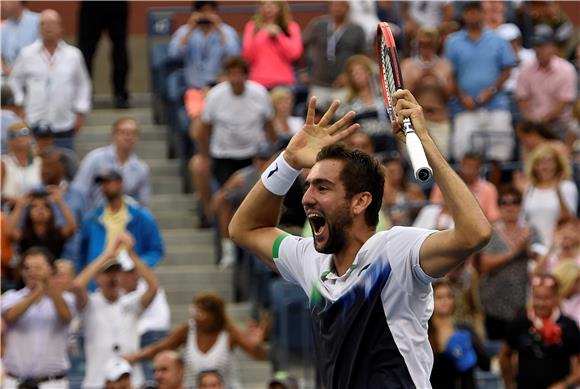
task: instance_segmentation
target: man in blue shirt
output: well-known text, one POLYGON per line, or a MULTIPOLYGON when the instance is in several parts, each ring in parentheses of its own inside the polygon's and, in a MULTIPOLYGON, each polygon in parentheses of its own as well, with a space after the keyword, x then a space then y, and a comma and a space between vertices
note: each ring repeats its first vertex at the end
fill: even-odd
POLYGON ((194 6, 194 11, 191 15, 187 24, 182 26, 174 33, 169 46, 169 55, 174 58, 182 58, 185 64, 185 77, 188 88, 185 98, 186 108, 191 119, 198 117, 203 109, 205 93, 208 87, 212 86, 218 82, 218 77, 222 71, 223 62, 227 57, 240 55, 240 42, 236 31, 230 26, 222 22, 217 12, 217 1, 195 1, 194 6))
POLYGON ((496 33, 483 27, 483 10, 480 2, 466 3, 463 9, 464 29, 451 35, 445 44, 445 56, 453 66, 457 98, 460 104, 459 110, 454 119, 453 148, 453 156, 456 161, 460 160, 467 151, 476 149, 491 160, 507 161, 511 158, 514 141, 508 97, 502 89, 503 83, 509 78, 511 68, 517 64, 511 47, 496 33))
POLYGON ((2 1, 2 16, 5 20, 0 29, 1 43, 2 51, 1 56, 2 72, 5 76, 10 74, 13 64, 20 50, 24 47, 32 43, 39 38, 39 25, 40 17, 38 13, 32 12, 25 8, 22 1, 2 1))

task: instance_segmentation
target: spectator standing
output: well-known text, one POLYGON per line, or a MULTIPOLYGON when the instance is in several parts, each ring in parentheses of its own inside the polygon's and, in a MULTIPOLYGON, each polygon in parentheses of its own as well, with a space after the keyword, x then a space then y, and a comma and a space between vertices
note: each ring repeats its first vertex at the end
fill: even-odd
POLYGON ((456 94, 460 103, 459 111, 454 117, 453 156, 457 162, 461 160, 466 152, 474 148, 478 137, 484 136, 486 157, 493 160, 504 161, 511 159, 514 140, 508 99, 501 87, 509 77, 511 68, 516 64, 514 55, 508 44, 496 33, 483 27, 483 12, 481 2, 468 2, 463 9, 464 29, 449 36, 445 45, 445 57, 452 64, 456 86, 456 94))
POLYGON ((34 126, 31 130, 34 137, 34 142, 36 146, 36 152, 38 155, 42 154, 45 149, 53 149, 61 155, 65 170, 65 176, 68 181, 72 181, 74 178, 78 169, 79 161, 77 154, 73 150, 56 146, 55 145, 55 135, 49 124, 41 121, 34 126))
POLYGON ((564 156, 560 154, 549 144, 544 144, 535 148, 526 162, 526 173, 528 185, 523 188, 524 198, 523 208, 525 217, 534 228, 539 232, 542 242, 546 247, 550 247, 555 229, 559 220, 564 219, 576 214, 578 201, 578 191, 576 185, 570 179, 570 163, 564 156))
POLYGON ((512 23, 504 23, 497 27, 496 31, 506 42, 510 43, 518 65, 512 69, 508 81, 507 79, 502 88, 510 94, 515 93, 518 77, 522 67, 532 62, 535 58, 534 51, 522 46, 522 41, 521 32, 518 26, 512 23))
POLYGON ((23 253, 33 247, 43 247, 49 250, 54 258, 60 258, 65 242, 76 232, 77 226, 74 216, 71 211, 65 203, 61 189, 54 186, 50 186, 45 189, 22 196, 19 200, 10 216, 7 229, 13 240, 19 244, 19 252, 23 253), (64 220, 63 226, 58 226, 55 219, 55 213, 53 206, 59 210, 64 220))
POLYGON ((76 313, 74 297, 71 293, 60 290, 55 284, 53 274, 52 255, 46 249, 34 247, 24 253, 21 262, 22 274, 25 285, 24 289, 7 291, 2 297, 1 306, 2 318, 7 325, 6 334, 6 352, 2 360, 6 373, 3 384, 4 389, 15 389, 22 386, 26 388, 37 387, 41 389, 68 389, 68 382, 66 375, 70 365, 66 349, 69 323, 76 313))
POLYGON ((279 0, 273 1, 262 1, 259 7, 258 12, 245 26, 244 31, 242 52, 250 67, 249 79, 258 83, 269 89, 279 86, 295 86, 295 80, 293 63, 301 57, 303 50, 300 26, 292 20, 288 2, 279 0))
POLYGON ((347 59, 356 54, 364 54, 366 41, 364 30, 358 25, 350 21, 348 17, 350 7, 348 1, 333 1, 328 3, 329 14, 321 16, 313 20, 304 31, 303 38, 304 47, 307 51, 307 56, 309 64, 309 96, 316 96, 318 103, 322 106, 329 106, 339 92, 344 83, 344 79, 339 77, 346 63, 347 59))
MULTIPOLYGON (((63 151, 68 151, 68 149, 59 149, 52 147, 44 149, 40 154, 41 162, 41 176, 43 185, 57 187, 62 191, 64 201, 69 209, 73 214, 76 225, 80 229, 85 213, 88 211, 86 199, 83 193, 70 184, 65 174, 67 159, 63 151)), ((61 256, 74 262, 78 263, 80 259, 80 234, 75 230, 75 234, 66 240, 61 256)), ((55 217, 57 224, 62 224, 64 216, 57 208, 55 217)))
POLYGON ((433 389, 446 389, 450 388, 463 389, 471 389, 476 387, 474 372, 476 366, 488 371, 490 367, 490 361, 485 351, 481 340, 467 323, 459 323, 454 320, 455 300, 452 288, 446 280, 440 280, 433 283, 434 307, 433 314, 429 321, 429 341, 434 353, 434 361, 430 379, 433 389))
POLYGON ((24 108, 26 121, 32 125, 42 120, 48 121, 55 133, 55 142, 57 146, 73 149, 74 135, 79 132, 84 123, 86 114, 91 108, 91 83, 80 50, 66 43, 62 38, 62 22, 59 14, 55 11, 50 9, 42 12, 40 18, 40 27, 41 39, 28 46, 22 50, 16 60, 9 80, 15 97, 16 104, 24 108))
POLYGON ((168 351, 163 351, 156 355, 153 362, 155 374, 155 380, 158 389, 184 389, 184 362, 181 356, 176 351, 166 350, 168 351))
POLYGON ((73 184, 87 196, 90 208, 97 207, 104 198, 99 183, 95 180, 104 169, 115 169, 121 173, 123 181, 123 193, 131 197, 145 207, 150 202, 151 193, 150 170, 148 165, 134 152, 139 139, 139 126, 136 120, 128 117, 117 119, 112 127, 113 144, 95 149, 88 153, 81 162, 73 184))
POLYGON ((520 388, 533 389, 556 388, 573 388, 580 383, 580 332, 575 322, 571 319, 561 314, 558 308, 558 283, 556 278, 550 275, 533 276, 531 281, 532 289, 532 298, 531 305, 524 314, 516 318, 509 324, 506 340, 500 352, 500 361, 504 383, 506 389, 520 388), (513 355, 517 353, 518 358, 515 367, 513 355))
POLYGON ((127 45, 127 31, 129 11, 129 1, 111 1, 101 2, 81 1, 78 18, 78 46, 84 58, 89 75, 94 76, 93 67, 93 58, 102 34, 106 30, 111 42, 112 74, 111 80, 113 84, 114 102, 114 108, 129 108, 129 94, 127 90, 127 76, 129 69, 129 63, 127 45))
MULTIPOLYGON (((102 252, 100 256, 83 270, 73 282, 73 287, 77 296, 77 301, 82 310, 82 317, 84 329, 84 347, 86 354, 86 373, 82 385, 83 389, 102 388, 107 372, 105 368, 105 362, 124 354, 136 352, 139 347, 139 338, 137 328, 140 316, 153 300, 159 286, 159 282, 151 270, 139 257, 134 249, 135 241, 131 235, 125 232, 118 235, 116 239, 102 252), (145 280, 147 284, 147 288, 144 293, 135 292, 126 294, 121 293, 118 277, 121 266, 117 259, 121 250, 125 250, 138 272, 145 280), (86 289, 92 278, 95 278, 99 289, 89 295, 86 289)), ((135 367, 131 380, 134 386, 138 387, 142 384, 143 376, 140 367, 135 367)))
POLYGON ((185 345, 184 358, 186 370, 185 387, 196 387, 198 375, 207 370, 216 370, 223 379, 225 387, 231 389, 241 388, 236 358, 233 352, 234 348, 240 347, 247 353, 257 359, 265 359, 267 355, 263 342, 264 328, 258 326, 254 323, 246 331, 242 331, 230 322, 225 313, 224 300, 215 294, 207 293, 198 296, 194 301, 192 308, 192 319, 178 327, 166 338, 131 355, 127 355, 126 359, 132 363, 155 356, 163 350, 173 350, 185 345))
POLYGON ((16 105, 12 91, 9 85, 5 83, 2 83, 1 88, 0 105, 1 103, 0 122, 1 131, 0 136, 0 154, 3 155, 7 153, 7 149, 8 127, 15 122, 21 121, 20 110, 16 105))
POLYGON ((272 144, 276 143, 277 138, 272 125, 273 110, 270 98, 266 89, 258 83, 248 80, 248 64, 238 56, 227 60, 224 66, 226 73, 227 81, 221 83, 216 86, 208 93, 206 106, 204 110, 195 135, 195 141, 197 153, 192 159, 191 164, 195 186, 199 192, 205 215, 209 217, 211 196, 210 185, 211 180, 215 178, 220 188, 234 172, 250 164, 260 142, 266 139, 272 144))
POLYGON ((240 55, 240 44, 237 33, 232 27, 224 23, 218 13, 218 1, 194 1, 193 11, 186 25, 179 27, 173 35, 169 45, 169 54, 172 58, 184 60, 185 77, 188 88, 184 98, 186 109, 190 118, 195 119, 199 117, 203 111, 205 95, 210 87, 218 83, 225 59, 231 56, 240 55))
POLYGON ((492 239, 480 254, 479 263, 479 269, 481 276, 479 293, 485 313, 485 326, 488 339, 493 340, 504 340, 508 323, 513 320, 521 309, 525 306, 528 288, 528 262, 531 258, 532 250, 537 250, 542 248, 539 235, 527 222, 521 220, 522 206, 522 197, 520 192, 511 186, 501 190, 498 200, 500 212, 500 218, 494 223, 492 239))
POLYGON ((522 67, 517 80, 516 96, 518 101, 520 113, 525 120, 547 124, 553 128, 561 139, 565 138, 566 130, 572 119, 572 106, 577 97, 577 76, 574 66, 563 58, 558 57, 555 42, 555 37, 551 28, 545 25, 540 25, 535 27, 533 42, 536 60, 522 67))
POLYGON ((31 132, 24 122, 19 121, 12 124, 8 127, 7 135, 8 139, 8 154, 3 156, 1 160, 1 180, 2 184, 1 189, 2 201, 10 205, 15 205, 19 197, 40 186, 41 180, 41 159, 35 155, 31 145, 31 132))
POLYGON ((81 229, 81 261, 78 265, 77 270, 81 270, 101 254, 111 243, 116 241, 117 237, 126 231, 132 235, 135 240, 135 253, 150 267, 156 266, 161 259, 164 251, 163 244, 159 229, 153 216, 149 210, 136 204, 129 198, 123 197, 123 179, 120 173, 114 169, 106 169, 96 179, 101 185, 106 200, 104 204, 94 209, 88 213, 83 222, 81 229))
MULTIPOLYGON (((482 162, 480 153, 469 152, 463 156, 459 169, 460 176, 475 196, 485 215, 490 222, 493 222, 499 218, 500 214, 497 202, 497 190, 495 186, 480 176, 482 162)), ((435 185, 432 190, 430 197, 430 202, 438 204, 443 204, 443 197, 439 186, 435 185)))
MULTIPOLYGON (((159 286, 155 297, 149 306, 143 311, 138 323, 138 333, 140 337, 140 349, 158 341, 167 336, 171 326, 170 315, 170 310, 164 290, 159 286)), ((119 258, 121 265, 121 270, 119 280, 120 286, 126 294, 134 292, 143 293, 147 290, 147 284, 141 277, 133 263, 126 255, 121 254, 119 258)), ((146 381, 152 381, 154 378, 154 365, 149 361, 144 361, 141 363, 146 381)))
POLYGON ((39 38, 39 25, 40 17, 38 13, 32 12, 25 7, 25 2, 21 1, 3 1, 1 7, 2 17, 4 20, 0 29, 1 43, 2 50, 1 57, 2 75, 9 76, 15 61, 21 49, 31 44, 39 38))

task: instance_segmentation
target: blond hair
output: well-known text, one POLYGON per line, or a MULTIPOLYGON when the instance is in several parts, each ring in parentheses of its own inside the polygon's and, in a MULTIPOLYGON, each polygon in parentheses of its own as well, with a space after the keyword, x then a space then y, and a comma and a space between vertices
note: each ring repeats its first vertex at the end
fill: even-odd
POLYGON ((292 92, 289 88, 280 86, 276 87, 270 91, 270 95, 272 102, 274 106, 281 100, 285 98, 290 98, 293 102, 294 100, 294 96, 292 92))
POLYGON ((570 164, 567 158, 556 150, 551 144, 545 143, 534 148, 528 157, 525 168, 526 175, 533 186, 537 186, 540 181, 536 171, 536 167, 539 161, 547 157, 551 158, 556 162, 557 168, 556 176, 561 180, 568 179, 571 175, 571 171, 570 164))
POLYGON ((351 102, 356 96, 358 92, 358 88, 356 87, 352 78, 351 73, 352 68, 356 65, 360 65, 364 67, 368 72, 370 77, 369 82, 372 84, 373 77, 376 64, 368 57, 359 53, 348 58, 345 64, 344 68, 344 72, 346 75, 346 87, 347 92, 346 99, 347 102, 351 102))
POLYGON ((276 23, 286 34, 288 31, 288 26, 292 20, 289 4, 285 1, 277 0, 267 0, 261 2, 257 12, 253 19, 256 27, 256 31, 263 27, 264 23, 261 13, 261 9, 265 3, 270 2, 276 5, 278 9, 278 17, 276 23))
POLYGON ((574 261, 566 261, 557 265, 551 273, 557 278, 560 285, 560 297, 565 298, 571 293, 577 282, 580 277, 580 266, 574 261))

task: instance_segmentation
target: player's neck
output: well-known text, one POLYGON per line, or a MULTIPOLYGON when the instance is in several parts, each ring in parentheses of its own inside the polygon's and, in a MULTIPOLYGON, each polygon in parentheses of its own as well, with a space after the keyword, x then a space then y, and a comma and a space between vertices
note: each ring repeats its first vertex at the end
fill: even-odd
POLYGON ((370 229, 366 229, 357 234, 353 232, 353 234, 348 241, 343 249, 339 252, 334 254, 333 261, 337 276, 342 276, 351 267, 361 247, 376 231, 370 229))

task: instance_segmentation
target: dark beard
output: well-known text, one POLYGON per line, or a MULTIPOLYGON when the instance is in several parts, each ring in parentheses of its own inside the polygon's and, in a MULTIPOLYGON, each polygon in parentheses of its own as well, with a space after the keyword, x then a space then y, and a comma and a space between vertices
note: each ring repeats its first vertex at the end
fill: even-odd
POLYGON ((346 230, 352 226, 352 219, 348 213, 348 209, 336 216, 333 220, 327 219, 328 238, 325 244, 321 247, 315 249, 319 252, 327 254, 335 254, 341 251, 346 246, 346 230))

